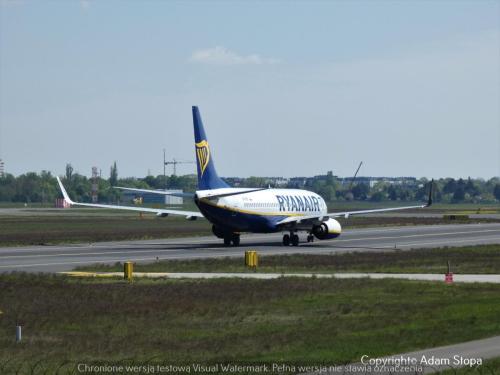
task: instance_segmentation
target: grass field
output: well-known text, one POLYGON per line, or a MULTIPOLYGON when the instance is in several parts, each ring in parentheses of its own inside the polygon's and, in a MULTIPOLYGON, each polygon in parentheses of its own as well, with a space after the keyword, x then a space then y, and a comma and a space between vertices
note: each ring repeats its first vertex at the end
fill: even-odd
POLYGON ((60 365, 65 373, 75 373, 75 363, 173 364, 177 365, 225 363, 253 364, 280 363, 300 365, 339 364, 359 361, 361 355, 380 356, 482 338, 500 333, 500 285, 484 284, 447 285, 428 282, 358 280, 302 279, 286 278, 268 281, 235 279, 202 281, 140 280, 131 284, 121 280, 69 279, 64 277, 23 274, 0 275, 0 353, 0 374, 10 374, 24 368, 21 373, 53 374, 60 365), (22 344, 14 343, 15 322, 22 322, 24 336, 22 344))
MULTIPOLYGON (((418 249, 406 251, 341 253, 336 255, 308 254, 298 254, 260 257, 257 271, 262 273, 301 272, 307 273, 356 272, 407 273, 447 273, 447 262, 450 261, 452 272, 459 274, 500 274, 500 244, 490 245, 428 249, 418 249)), ((147 264, 137 264, 134 269, 139 272, 255 272, 245 267, 242 258, 221 258, 182 260, 168 260, 147 264)), ((106 265, 101 265, 82 266, 76 269, 84 271, 123 271, 122 264, 106 265)))
MULTIPOLYGON (((42 210, 30 209, 19 212, 0 211, 0 246, 34 245, 45 244, 91 242, 121 240, 150 239, 205 235, 211 235, 211 225, 205 220, 187 221, 183 218, 175 217, 161 218, 148 214, 141 216, 136 213, 108 210, 88 209, 52 210, 42 210)), ((347 220, 339 219, 342 225, 349 228, 360 227, 407 225, 427 225, 451 223, 457 223, 498 222, 498 219, 473 219, 452 221, 437 217, 367 217, 352 217, 347 220)))
POLYGON ((184 218, 159 218, 149 215, 145 215, 141 218, 138 214, 132 215, 99 214, 79 212, 73 215, 67 214, 38 216, 20 216, 0 217, 0 246, 47 244, 77 242, 92 242, 118 240, 147 239, 207 235, 211 233, 211 228, 207 220, 200 220, 187 222, 184 218))

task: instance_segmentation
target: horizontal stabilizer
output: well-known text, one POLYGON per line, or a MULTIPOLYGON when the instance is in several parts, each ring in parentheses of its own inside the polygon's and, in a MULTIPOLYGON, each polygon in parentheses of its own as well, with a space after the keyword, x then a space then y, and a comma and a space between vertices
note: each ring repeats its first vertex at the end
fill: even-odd
POLYGON ((146 193, 171 196, 183 198, 194 198, 194 193, 174 192, 162 190, 158 190, 142 189, 137 188, 119 187, 117 186, 113 188, 122 190, 135 192, 140 193, 146 193))
POLYGON ((238 195, 255 192, 266 190, 268 189, 266 188, 240 188, 242 189, 234 188, 230 188, 229 191, 225 192, 217 193, 217 190, 212 191, 208 191, 198 192, 199 197, 202 198, 219 198, 233 196, 238 195))

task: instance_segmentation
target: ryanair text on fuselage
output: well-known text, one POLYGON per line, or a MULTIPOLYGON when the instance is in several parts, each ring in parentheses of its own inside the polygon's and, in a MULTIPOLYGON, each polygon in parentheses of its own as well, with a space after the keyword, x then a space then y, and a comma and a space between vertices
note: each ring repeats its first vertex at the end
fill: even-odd
POLYGON ((276 195, 279 205, 279 211, 320 211, 319 201, 317 197, 311 196, 298 196, 280 195, 276 195))

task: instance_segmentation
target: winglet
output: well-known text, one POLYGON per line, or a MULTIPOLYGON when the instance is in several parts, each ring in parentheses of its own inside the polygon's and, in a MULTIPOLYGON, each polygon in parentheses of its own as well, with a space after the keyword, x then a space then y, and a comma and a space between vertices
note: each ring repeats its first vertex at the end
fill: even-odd
POLYGON ((68 194, 63 185, 59 177, 57 176, 56 176, 58 183, 65 201, 69 204, 71 205, 75 203, 70 199, 68 194))
POLYGON ((434 180, 432 179, 430 183, 430 187, 429 192, 428 201, 425 207, 427 207, 431 206, 433 202, 432 201, 433 185, 434 180))

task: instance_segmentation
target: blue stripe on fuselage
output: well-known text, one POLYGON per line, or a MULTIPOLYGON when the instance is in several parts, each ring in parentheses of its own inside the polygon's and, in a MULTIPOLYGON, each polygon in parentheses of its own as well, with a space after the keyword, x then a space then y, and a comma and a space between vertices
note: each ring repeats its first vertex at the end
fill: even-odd
POLYGON ((197 201, 196 203, 202 214, 211 222, 216 225, 232 231, 239 232, 269 233, 281 230, 276 227, 276 223, 289 216, 283 215, 264 215, 252 214, 226 209, 201 201, 197 201))

